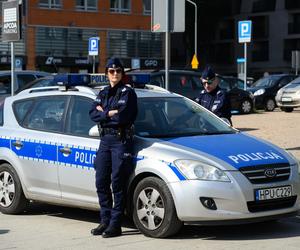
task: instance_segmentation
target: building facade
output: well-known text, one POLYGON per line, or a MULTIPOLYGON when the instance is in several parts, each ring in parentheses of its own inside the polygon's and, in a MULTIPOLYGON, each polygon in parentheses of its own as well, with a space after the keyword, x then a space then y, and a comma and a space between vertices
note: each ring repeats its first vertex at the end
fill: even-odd
POLYGON ((275 73, 296 72, 291 66, 291 58, 293 50, 300 50, 300 0, 237 0, 213 1, 202 1, 202 8, 199 15, 200 23, 200 27, 202 38, 199 43, 199 52, 200 64, 213 63, 219 71, 224 74, 237 74, 237 58, 244 58, 244 49, 243 44, 238 43, 238 33, 237 29, 238 21, 245 20, 252 20, 252 41, 247 45, 248 75, 256 78, 262 76, 264 72, 275 73), (208 17, 204 12, 212 14, 208 17))
MULTIPOLYGON (((15 43, 15 55, 22 69, 34 69, 52 72, 92 72, 94 58, 88 55, 88 41, 90 37, 99 37, 100 41, 100 45, 99 56, 95 57, 97 72, 103 72, 107 58, 114 56, 120 57, 127 68, 131 68, 132 59, 136 59, 141 67, 158 67, 163 65, 163 43, 161 34, 151 33, 150 29, 151 9, 151 0, 22 0, 23 30, 23 39, 15 43)), ((5 42, 0 42, 0 67, 3 69, 10 68, 10 44, 5 42)))

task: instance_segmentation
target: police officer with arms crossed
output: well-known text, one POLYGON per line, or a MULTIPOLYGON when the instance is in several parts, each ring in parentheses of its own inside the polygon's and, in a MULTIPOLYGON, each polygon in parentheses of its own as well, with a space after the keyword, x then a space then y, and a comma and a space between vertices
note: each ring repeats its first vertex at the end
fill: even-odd
POLYGON ((96 187, 99 200, 101 221, 98 227, 91 230, 91 235, 102 235, 103 238, 114 237, 121 235, 121 222, 125 204, 126 183, 130 173, 133 169, 133 132, 132 127, 137 115, 137 97, 134 89, 126 85, 121 81, 124 74, 124 68, 118 58, 110 58, 107 63, 105 72, 108 77, 110 84, 101 91, 94 102, 89 113, 92 120, 101 125, 101 140, 94 164, 96 172, 96 187))
POLYGON ((227 118, 232 126, 231 115, 231 108, 230 101, 226 94, 226 91, 222 89, 218 86, 219 80, 211 66, 206 66, 202 74, 201 78, 204 89, 200 93, 199 97, 196 98, 195 101, 218 116, 222 118, 227 118))

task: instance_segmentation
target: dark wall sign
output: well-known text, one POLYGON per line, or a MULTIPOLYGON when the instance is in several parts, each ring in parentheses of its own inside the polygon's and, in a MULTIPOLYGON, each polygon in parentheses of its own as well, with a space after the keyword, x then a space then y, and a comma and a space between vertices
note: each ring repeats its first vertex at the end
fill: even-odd
POLYGON ((6 42, 15 41, 19 41, 21 38, 21 19, 20 15, 21 5, 19 5, 19 1, 11 1, 7 2, 2 2, 2 41, 6 42))
MULTIPOLYGON (((61 66, 81 66, 92 65, 92 62, 89 58, 85 57, 66 57, 48 56, 37 56, 36 59, 36 64, 39 65, 46 65, 50 66, 52 65, 61 66)), ((97 59, 96 62, 97 63, 98 63, 97 59)))

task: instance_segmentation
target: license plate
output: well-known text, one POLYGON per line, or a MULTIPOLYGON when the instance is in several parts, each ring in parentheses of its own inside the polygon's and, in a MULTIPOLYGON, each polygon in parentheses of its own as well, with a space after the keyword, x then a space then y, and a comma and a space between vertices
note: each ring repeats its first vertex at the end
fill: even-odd
POLYGON ((284 102, 291 102, 292 100, 292 98, 290 97, 282 97, 281 101, 284 102))
POLYGON ((257 201, 266 200, 278 199, 282 198, 291 197, 292 195, 292 186, 280 186, 282 187, 267 188, 255 190, 255 197, 257 201))

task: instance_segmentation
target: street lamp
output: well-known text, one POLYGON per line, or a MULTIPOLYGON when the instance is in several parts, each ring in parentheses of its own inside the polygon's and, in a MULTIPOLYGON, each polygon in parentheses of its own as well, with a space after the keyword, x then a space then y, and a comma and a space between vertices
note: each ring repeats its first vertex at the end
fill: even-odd
POLYGON ((194 31, 195 35, 195 49, 194 53, 197 58, 197 7, 196 3, 195 3, 190 0, 185 0, 188 2, 192 4, 193 6, 194 4, 195 10, 195 22, 194 26, 195 32, 194 31))

